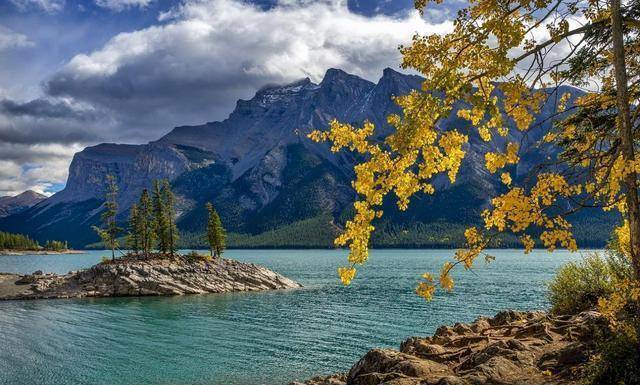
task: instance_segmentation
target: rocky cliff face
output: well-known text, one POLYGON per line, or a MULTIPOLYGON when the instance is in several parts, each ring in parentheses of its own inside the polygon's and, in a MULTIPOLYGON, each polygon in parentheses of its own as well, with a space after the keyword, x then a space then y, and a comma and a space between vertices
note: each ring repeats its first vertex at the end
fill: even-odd
POLYGON ((211 260, 199 259, 192 260, 183 256, 157 258, 128 257, 111 262, 98 264, 88 269, 70 273, 63 276, 38 272, 31 275, 20 276, 10 275, 0 275, 0 299, 48 299, 63 298, 174 295, 217 293, 298 288, 302 285, 259 265, 244 263, 229 259, 217 258, 211 260))
POLYGON ((353 365, 348 373, 314 378, 303 383, 294 382, 289 385, 476 385, 491 384, 536 385, 582 384, 585 366, 593 350, 593 336, 596 331, 607 327, 605 318, 600 313, 589 311, 573 316, 552 316, 543 312, 524 312, 504 311, 491 318, 481 318, 470 324, 461 324, 440 327, 432 337, 412 337, 401 344, 399 351, 388 349, 372 349, 353 365))
POLYGON ((69 169, 69 175, 66 188, 46 201, 49 205, 61 202, 81 202, 92 198, 101 199, 105 193, 105 175, 113 175, 118 183, 120 204, 125 209, 131 205, 139 196, 142 189, 150 187, 155 179, 173 179, 197 164, 191 162, 177 147, 148 144, 144 145, 101 144, 96 146, 87 148, 75 155, 69 169))
POLYGON ((30 190, 29 190, 15 196, 6 196, 0 197, 0 218, 3 217, 18 213, 33 206, 47 198, 48 197, 30 190))
MULTIPOLYGON (((252 99, 239 101, 227 119, 198 126, 177 127, 157 141, 143 145, 103 144, 85 149, 74 156, 65 189, 28 210, 0 220, 0 228, 28 233, 37 239, 68 239, 75 248, 97 240, 89 228, 98 221, 104 194, 106 174, 115 175, 120 191, 120 219, 125 220, 130 206, 138 197, 142 189, 150 187, 154 179, 170 179, 178 196, 178 225, 183 231, 198 232, 204 227, 204 202, 213 201, 229 231, 253 234, 276 229, 320 215, 330 215, 339 223, 355 198, 351 183, 355 159, 351 154, 330 152, 328 145, 312 143, 306 136, 313 128, 325 129, 332 118, 359 125, 368 119, 377 125, 376 135, 381 138, 391 131, 385 119, 389 114, 401 112, 391 98, 420 87, 421 78, 386 69, 378 82, 374 83, 336 69, 330 69, 318 85, 306 79, 283 86, 268 86, 258 91, 252 99)), ((443 198, 418 196, 408 213, 398 213, 393 204, 388 204, 385 210, 389 224, 468 223, 471 217, 477 222, 479 212, 487 205, 489 197, 505 187, 484 169, 484 153, 493 149, 497 143, 484 143, 473 130, 469 130, 471 142, 454 192, 443 198)), ((547 149, 534 149, 523 155, 523 165, 516 172, 523 176, 532 164, 546 156, 547 149)), ((465 131, 470 126, 455 116, 442 123, 442 130, 454 128, 465 131)), ((554 107, 551 100, 538 118, 546 126, 552 123, 545 121, 554 107)), ((434 181, 438 190, 451 189, 446 177, 434 181)), ((514 129, 509 139, 522 140, 521 133, 514 129)), ((537 130, 532 130, 525 139, 536 140, 537 130)))

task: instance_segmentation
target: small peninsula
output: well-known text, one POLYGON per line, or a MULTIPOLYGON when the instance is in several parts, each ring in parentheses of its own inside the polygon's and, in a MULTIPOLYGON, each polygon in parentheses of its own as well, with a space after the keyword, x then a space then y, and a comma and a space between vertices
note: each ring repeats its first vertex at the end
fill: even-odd
POLYGON ((177 295, 234 292, 300 288, 300 284, 259 265, 218 257, 213 258, 194 254, 186 255, 166 255, 154 254, 150 256, 130 255, 110 261, 105 261, 87 269, 71 272, 65 275, 47 274, 39 271, 26 275, 6 274, 0 273, 0 300, 55 299, 89 297, 109 297, 177 295))
POLYGON ((28 235, 4 232, 0 231, 0 256, 7 255, 38 255, 61 254, 71 254, 82 253, 81 251, 77 251, 70 249, 66 241, 48 240, 42 246, 38 241, 31 239, 28 235))

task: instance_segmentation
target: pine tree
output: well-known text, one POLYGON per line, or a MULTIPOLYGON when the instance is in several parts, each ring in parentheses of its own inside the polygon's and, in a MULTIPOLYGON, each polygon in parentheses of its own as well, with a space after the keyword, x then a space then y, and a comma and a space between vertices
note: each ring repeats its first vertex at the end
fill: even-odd
POLYGON ((176 244, 179 238, 178 230, 177 229, 174 218, 175 218, 175 210, 174 206, 175 200, 174 196, 171 190, 169 181, 165 179, 162 183, 162 198, 164 202, 165 208, 166 217, 167 225, 167 244, 169 253, 173 256, 176 251, 176 244))
POLYGON ((211 203, 207 203, 206 208, 208 213, 207 230, 207 237, 210 248, 211 256, 220 257, 226 247, 225 243, 226 237, 226 233, 224 229, 219 215, 211 203))
POLYGON ((153 208, 151 200, 147 189, 143 189, 137 208, 138 214, 136 233, 139 234, 140 243, 140 247, 143 253, 148 257, 154 243, 155 237, 155 229, 153 208))
POLYGON ((103 223, 103 229, 93 225, 93 228, 101 238, 104 244, 112 250, 112 260, 115 260, 115 250, 118 245, 117 237, 122 229, 118 226, 116 218, 118 206, 117 201, 118 188, 113 175, 107 175, 107 188, 104 205, 105 210, 101 215, 101 219, 103 223))
POLYGON ((169 249, 169 224, 167 212, 159 181, 154 181, 153 202, 153 206, 155 230, 155 234, 158 241, 158 249, 160 253, 167 253, 169 249))
POLYGON ((140 215, 138 209, 138 205, 134 203, 130 209, 130 213, 129 226, 127 240, 127 246, 133 253, 137 254, 141 249, 141 239, 139 229, 140 231, 139 219, 140 221, 140 215))

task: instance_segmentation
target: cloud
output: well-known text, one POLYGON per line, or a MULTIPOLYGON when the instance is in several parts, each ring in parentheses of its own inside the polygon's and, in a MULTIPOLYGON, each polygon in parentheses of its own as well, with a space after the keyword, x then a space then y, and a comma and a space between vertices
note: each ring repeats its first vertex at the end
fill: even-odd
POLYGON ((15 116, 29 116, 37 118, 74 118, 80 120, 85 120, 92 119, 93 115, 88 111, 76 108, 71 103, 61 100, 49 100, 42 98, 38 98, 25 103, 21 103, 8 99, 0 100, 0 111, 15 116))
POLYGON ((14 195, 29 189, 48 195, 64 186, 68 175, 68 168, 74 154, 88 145, 108 140, 100 135, 104 132, 114 130, 113 121, 103 115, 84 109, 72 104, 61 104, 39 99, 24 104, 5 99, 0 102, 0 195, 14 195))
MULTIPOLYGON (((139 30, 115 35, 95 51, 74 55, 55 73, 43 82, 43 96, 27 102, 14 101, 7 95, 0 99, 0 161, 29 166, 12 172, 12 176, 0 176, 0 194, 31 188, 42 191, 64 181, 72 154, 84 146, 104 141, 138 143, 157 139, 175 126, 223 119, 231 112, 237 99, 250 97, 265 84, 281 84, 307 77, 319 82, 328 68, 336 67, 372 80, 377 80, 386 66, 396 67, 400 61, 397 45, 408 42, 415 33, 445 32, 453 28, 450 22, 431 24, 412 11, 398 16, 363 16, 350 11, 346 4, 340 2, 286 1, 268 9, 233 0, 195 0, 186 2, 160 15, 157 24, 139 30)), ((146 5, 146 1, 95 0, 101 5, 115 10, 146 5)))
POLYGON ((0 196, 7 195, 15 195, 29 189, 49 195, 53 187, 66 181, 68 174, 68 166, 74 153, 82 149, 82 146, 74 144, 63 145, 59 144, 13 144, 0 141, 0 196))
POLYGON ((8 49, 17 48, 21 48, 34 46, 34 43, 29 40, 26 35, 21 34, 13 31, 1 25, 0 26, 0 52, 8 49))
POLYGON ((49 95, 69 97, 115 112, 123 126, 145 130, 148 139, 153 139, 177 125, 201 123, 226 117, 238 98, 247 98, 266 83, 285 83, 308 76, 319 82, 327 68, 337 67, 375 81, 385 67, 399 64, 398 44, 407 42, 415 32, 443 31, 452 28, 450 23, 430 25, 414 11, 399 18, 384 16, 366 17, 351 12, 345 4, 333 2, 288 2, 267 10, 236 1, 226 0, 189 1, 161 15, 159 25, 113 37, 101 48, 91 53, 76 55, 45 84, 49 95))
POLYGON ((91 143, 101 139, 101 132, 111 129, 114 123, 106 114, 89 106, 61 99, 38 98, 27 102, 19 102, 9 99, 0 99, 0 142, 6 143, 21 144, 56 143, 62 144, 71 143, 91 143))
POLYGON ((113 121, 107 116, 86 105, 62 99, 39 98, 26 102, 19 102, 6 98, 0 100, 0 196, 13 195, 29 189, 42 193, 50 193, 66 181, 69 165, 74 153, 80 150, 88 144, 104 140, 101 136, 103 130, 108 131, 113 128, 113 121))
POLYGON ((119 12, 128 9, 137 7, 140 8, 145 8, 151 4, 155 0, 95 0, 95 4, 103 8, 106 8, 116 12, 119 12))
MULTIPOLYGON (((576 34, 560 40, 542 50, 538 56, 531 55, 518 63, 513 72, 521 76, 530 84, 535 81, 534 87, 540 87, 542 83, 549 85, 554 84, 552 73, 556 72, 548 69, 557 66, 561 71, 569 68, 566 57, 572 54, 576 47, 579 46, 584 37, 584 34, 576 34), (542 71, 543 75, 539 76, 542 71)), ((546 25, 542 24, 533 29, 528 33, 527 38, 534 41, 538 44, 547 41, 552 40, 549 30, 546 25)), ((570 30, 580 27, 588 23, 588 20, 582 16, 566 17, 570 30)), ((526 52, 522 46, 510 51, 510 58, 516 58, 526 52)), ((586 89, 596 90, 599 85, 595 83, 586 89)))
POLYGON ((65 0, 10 0, 17 8, 23 11, 26 11, 30 9, 37 9, 42 10, 49 13, 53 13, 58 12, 64 9, 65 4, 65 0))

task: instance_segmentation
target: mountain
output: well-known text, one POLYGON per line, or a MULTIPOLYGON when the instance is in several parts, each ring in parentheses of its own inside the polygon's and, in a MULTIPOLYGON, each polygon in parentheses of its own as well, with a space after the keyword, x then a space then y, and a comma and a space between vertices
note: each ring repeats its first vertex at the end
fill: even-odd
MULTIPOLYGON (((351 186, 354 164, 358 159, 346 152, 332 153, 328 145, 313 143, 306 136, 313 128, 325 129, 333 118, 358 125, 367 120, 376 124, 376 136, 382 138, 391 131, 385 117, 401 110, 392 102, 392 96, 404 94, 421 86, 422 78, 385 69, 377 84, 337 69, 329 69, 318 85, 307 78, 287 85, 262 87, 251 100, 239 100, 227 119, 196 126, 178 126, 157 141, 139 145, 105 143, 87 148, 75 155, 71 163, 66 188, 27 210, 0 219, 0 228, 26 233, 37 239, 66 239, 76 248, 97 240, 89 225, 98 223, 105 190, 105 175, 115 175, 119 188, 120 219, 125 222, 130 205, 137 199, 142 189, 150 187, 154 179, 169 178, 178 198, 178 225, 187 244, 196 243, 205 223, 204 203, 210 201, 216 206, 231 236, 230 243, 234 246, 330 246, 332 237, 348 217, 355 194, 351 186)), ((484 166, 484 154, 496 148, 504 140, 517 140, 525 145, 540 140, 541 132, 552 124, 550 117, 556 107, 550 100, 537 117, 541 129, 529 131, 526 136, 512 128, 508 138, 498 138, 489 143, 482 141, 466 121, 453 116, 441 124, 442 131, 455 128, 469 133, 471 141, 456 184, 452 187, 444 176, 434 182, 440 192, 433 196, 417 195, 407 212, 400 213, 390 201, 385 203, 385 217, 378 223, 374 243, 383 246, 449 246, 459 243, 465 224, 478 223, 480 211, 488 206, 490 196, 505 189, 496 176, 488 174, 484 166)), ((532 147, 523 154, 521 164, 514 169, 516 177, 524 177, 532 165, 546 158, 556 149, 532 147)), ((597 220, 584 237, 587 244, 602 244, 615 220, 606 216, 597 220)), ((593 217, 587 215, 584 220, 593 222, 593 217)))
POLYGON ((10 215, 18 213, 33 206, 47 198, 46 196, 31 190, 29 190, 15 196, 4 196, 0 197, 0 218, 9 216, 10 215))

